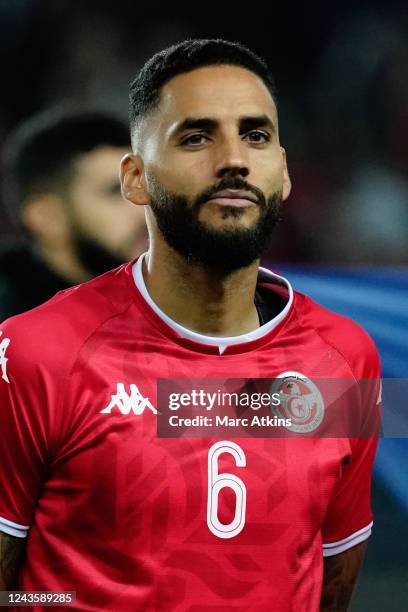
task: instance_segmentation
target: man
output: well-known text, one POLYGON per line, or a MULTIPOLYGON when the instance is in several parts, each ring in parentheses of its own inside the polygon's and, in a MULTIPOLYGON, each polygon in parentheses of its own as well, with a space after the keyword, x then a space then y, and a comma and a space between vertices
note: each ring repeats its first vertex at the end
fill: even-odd
MULTIPOLYGON (((1 427, 6 444, 2 448, 0 481, 3 493, 0 502, 4 586, 17 582, 23 590, 76 591, 79 610, 229 610, 284 611, 346 610, 371 527, 370 478, 376 445, 376 438, 235 437, 234 441, 207 435, 157 436, 156 424, 166 410, 157 390, 167 379, 204 380, 276 379, 282 396, 297 401, 293 414, 302 432, 302 405, 313 388, 315 417, 322 417, 321 393, 310 378, 374 379, 377 394, 379 371, 377 352, 364 331, 351 321, 323 309, 304 296, 294 292, 286 279, 258 267, 260 255, 280 214, 280 205, 290 194, 290 183, 284 150, 279 143, 277 114, 272 80, 265 63, 242 45, 216 40, 189 40, 161 52, 148 61, 131 86, 131 129, 134 154, 125 156, 121 165, 122 190, 127 200, 146 209, 151 248, 146 255, 80 287, 64 292, 45 305, 1 325, 4 372, 0 387, 1 427)), ((365 419, 374 409, 376 400, 360 385, 352 408, 365 419)))
POLYGON ((43 302, 60 290, 89 279, 132 258, 145 250, 147 241, 143 210, 130 206, 121 197, 118 176, 119 161, 130 148, 128 128, 121 120, 110 114, 97 111, 72 112, 66 109, 38 115, 27 120, 12 133, 5 149, 5 187, 4 192, 5 202, 15 221, 24 227, 27 243, 4 244, 0 252, 0 320, 33 307, 43 302))

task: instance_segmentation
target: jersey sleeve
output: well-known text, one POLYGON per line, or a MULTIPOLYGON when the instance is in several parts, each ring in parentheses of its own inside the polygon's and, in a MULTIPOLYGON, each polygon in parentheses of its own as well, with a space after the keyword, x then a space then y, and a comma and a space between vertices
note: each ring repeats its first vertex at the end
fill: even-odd
POLYGON ((0 326, 0 430, 1 434, 0 453, 0 530, 16 537, 25 537, 31 524, 33 513, 41 486, 44 480, 49 450, 49 432, 50 422, 48 406, 49 397, 52 392, 52 381, 38 361, 38 342, 33 341, 33 334, 26 333, 26 325, 19 326, 19 317, 15 317, 0 326))
POLYGON ((323 544, 323 556, 329 556, 338 554, 350 548, 367 539, 371 534, 373 519, 371 508, 371 478, 374 459, 377 446, 377 438, 365 439, 355 439, 351 456, 348 462, 343 468, 343 473, 326 515, 322 530, 323 544))
POLYGON ((350 439, 350 455, 346 463, 342 467, 342 472, 336 487, 322 527, 323 549, 323 556, 330 556, 338 554, 366 540, 371 534, 373 523, 373 517, 371 509, 371 481, 380 428, 381 404, 381 390, 380 367, 378 355, 372 344, 370 366, 363 371, 364 378, 357 378, 360 389, 360 412, 361 416, 360 425, 360 437, 350 439))

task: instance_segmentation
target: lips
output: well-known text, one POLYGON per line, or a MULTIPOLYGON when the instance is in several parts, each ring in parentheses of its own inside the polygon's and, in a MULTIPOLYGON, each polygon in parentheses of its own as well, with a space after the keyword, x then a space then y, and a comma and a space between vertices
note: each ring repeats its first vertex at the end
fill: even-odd
POLYGON ((258 202, 257 198, 254 194, 249 191, 243 190, 227 189, 214 193, 208 201, 214 203, 218 204, 222 206, 234 206, 241 207, 250 206, 258 202))

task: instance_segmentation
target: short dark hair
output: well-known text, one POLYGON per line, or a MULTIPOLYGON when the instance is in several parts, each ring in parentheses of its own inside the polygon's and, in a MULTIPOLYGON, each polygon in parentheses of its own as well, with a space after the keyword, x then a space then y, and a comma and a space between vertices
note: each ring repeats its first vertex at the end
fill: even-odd
POLYGON ((200 67, 215 65, 232 65, 244 68, 258 75, 263 81, 276 103, 276 92, 274 80, 266 63, 263 59, 242 44, 219 39, 190 39, 169 47, 157 53, 146 62, 130 85, 130 116, 131 132, 137 126, 142 118, 156 107, 159 101, 161 89, 169 80, 179 74, 189 72, 200 67))
POLYGON ((19 125, 8 137, 3 152, 3 163, 4 181, 3 196, 5 207, 15 221, 26 198, 40 192, 57 192, 69 183, 75 161, 81 156, 101 146, 130 147, 129 131, 125 121, 108 112, 93 110, 76 111, 56 109, 47 111, 33 116, 19 125))

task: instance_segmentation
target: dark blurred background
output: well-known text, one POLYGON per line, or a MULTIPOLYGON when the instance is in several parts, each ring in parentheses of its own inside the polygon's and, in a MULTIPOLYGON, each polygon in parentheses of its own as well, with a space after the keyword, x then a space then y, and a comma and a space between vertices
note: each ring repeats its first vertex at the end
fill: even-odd
MULTIPOLYGON (((275 238, 271 252, 275 260, 306 263, 399 265, 408 263, 407 233, 408 217, 408 3, 383 1, 293 3, 269 3, 220 0, 166 2, 158 0, 142 3, 133 0, 73 2, 69 0, 0 0, 0 46, 3 92, 0 104, 0 134, 3 139, 20 120, 61 100, 111 109, 127 116, 127 84, 144 60, 162 47, 188 37, 222 37, 246 43, 268 60, 277 79, 282 142, 287 150, 294 189, 286 208, 285 220, 275 238)), ((3 235, 11 229, 5 218, 1 218, 0 231, 3 235)))
MULTIPOLYGON (((277 79, 281 141, 287 151, 294 191, 286 205, 285 218, 276 234, 266 260, 284 271, 300 287, 327 305, 360 321, 373 336, 379 346, 386 377, 408 377, 407 350, 408 296, 408 3, 391 1, 316 1, 312 3, 266 3, 235 0, 152 0, 143 4, 134 0, 74 2, 70 0, 0 0, 0 49, 3 93, 0 102, 0 134, 2 141, 21 120, 62 101, 112 111, 127 117, 127 84, 149 55, 172 43, 190 37, 220 37, 243 42, 267 59, 277 79)), ((408 440, 382 440, 377 461, 374 491, 375 528, 353 610, 408 610, 408 564, 406 548, 408 537, 408 440)), ((17 234, 4 213, 0 211, 0 240, 17 234)))

